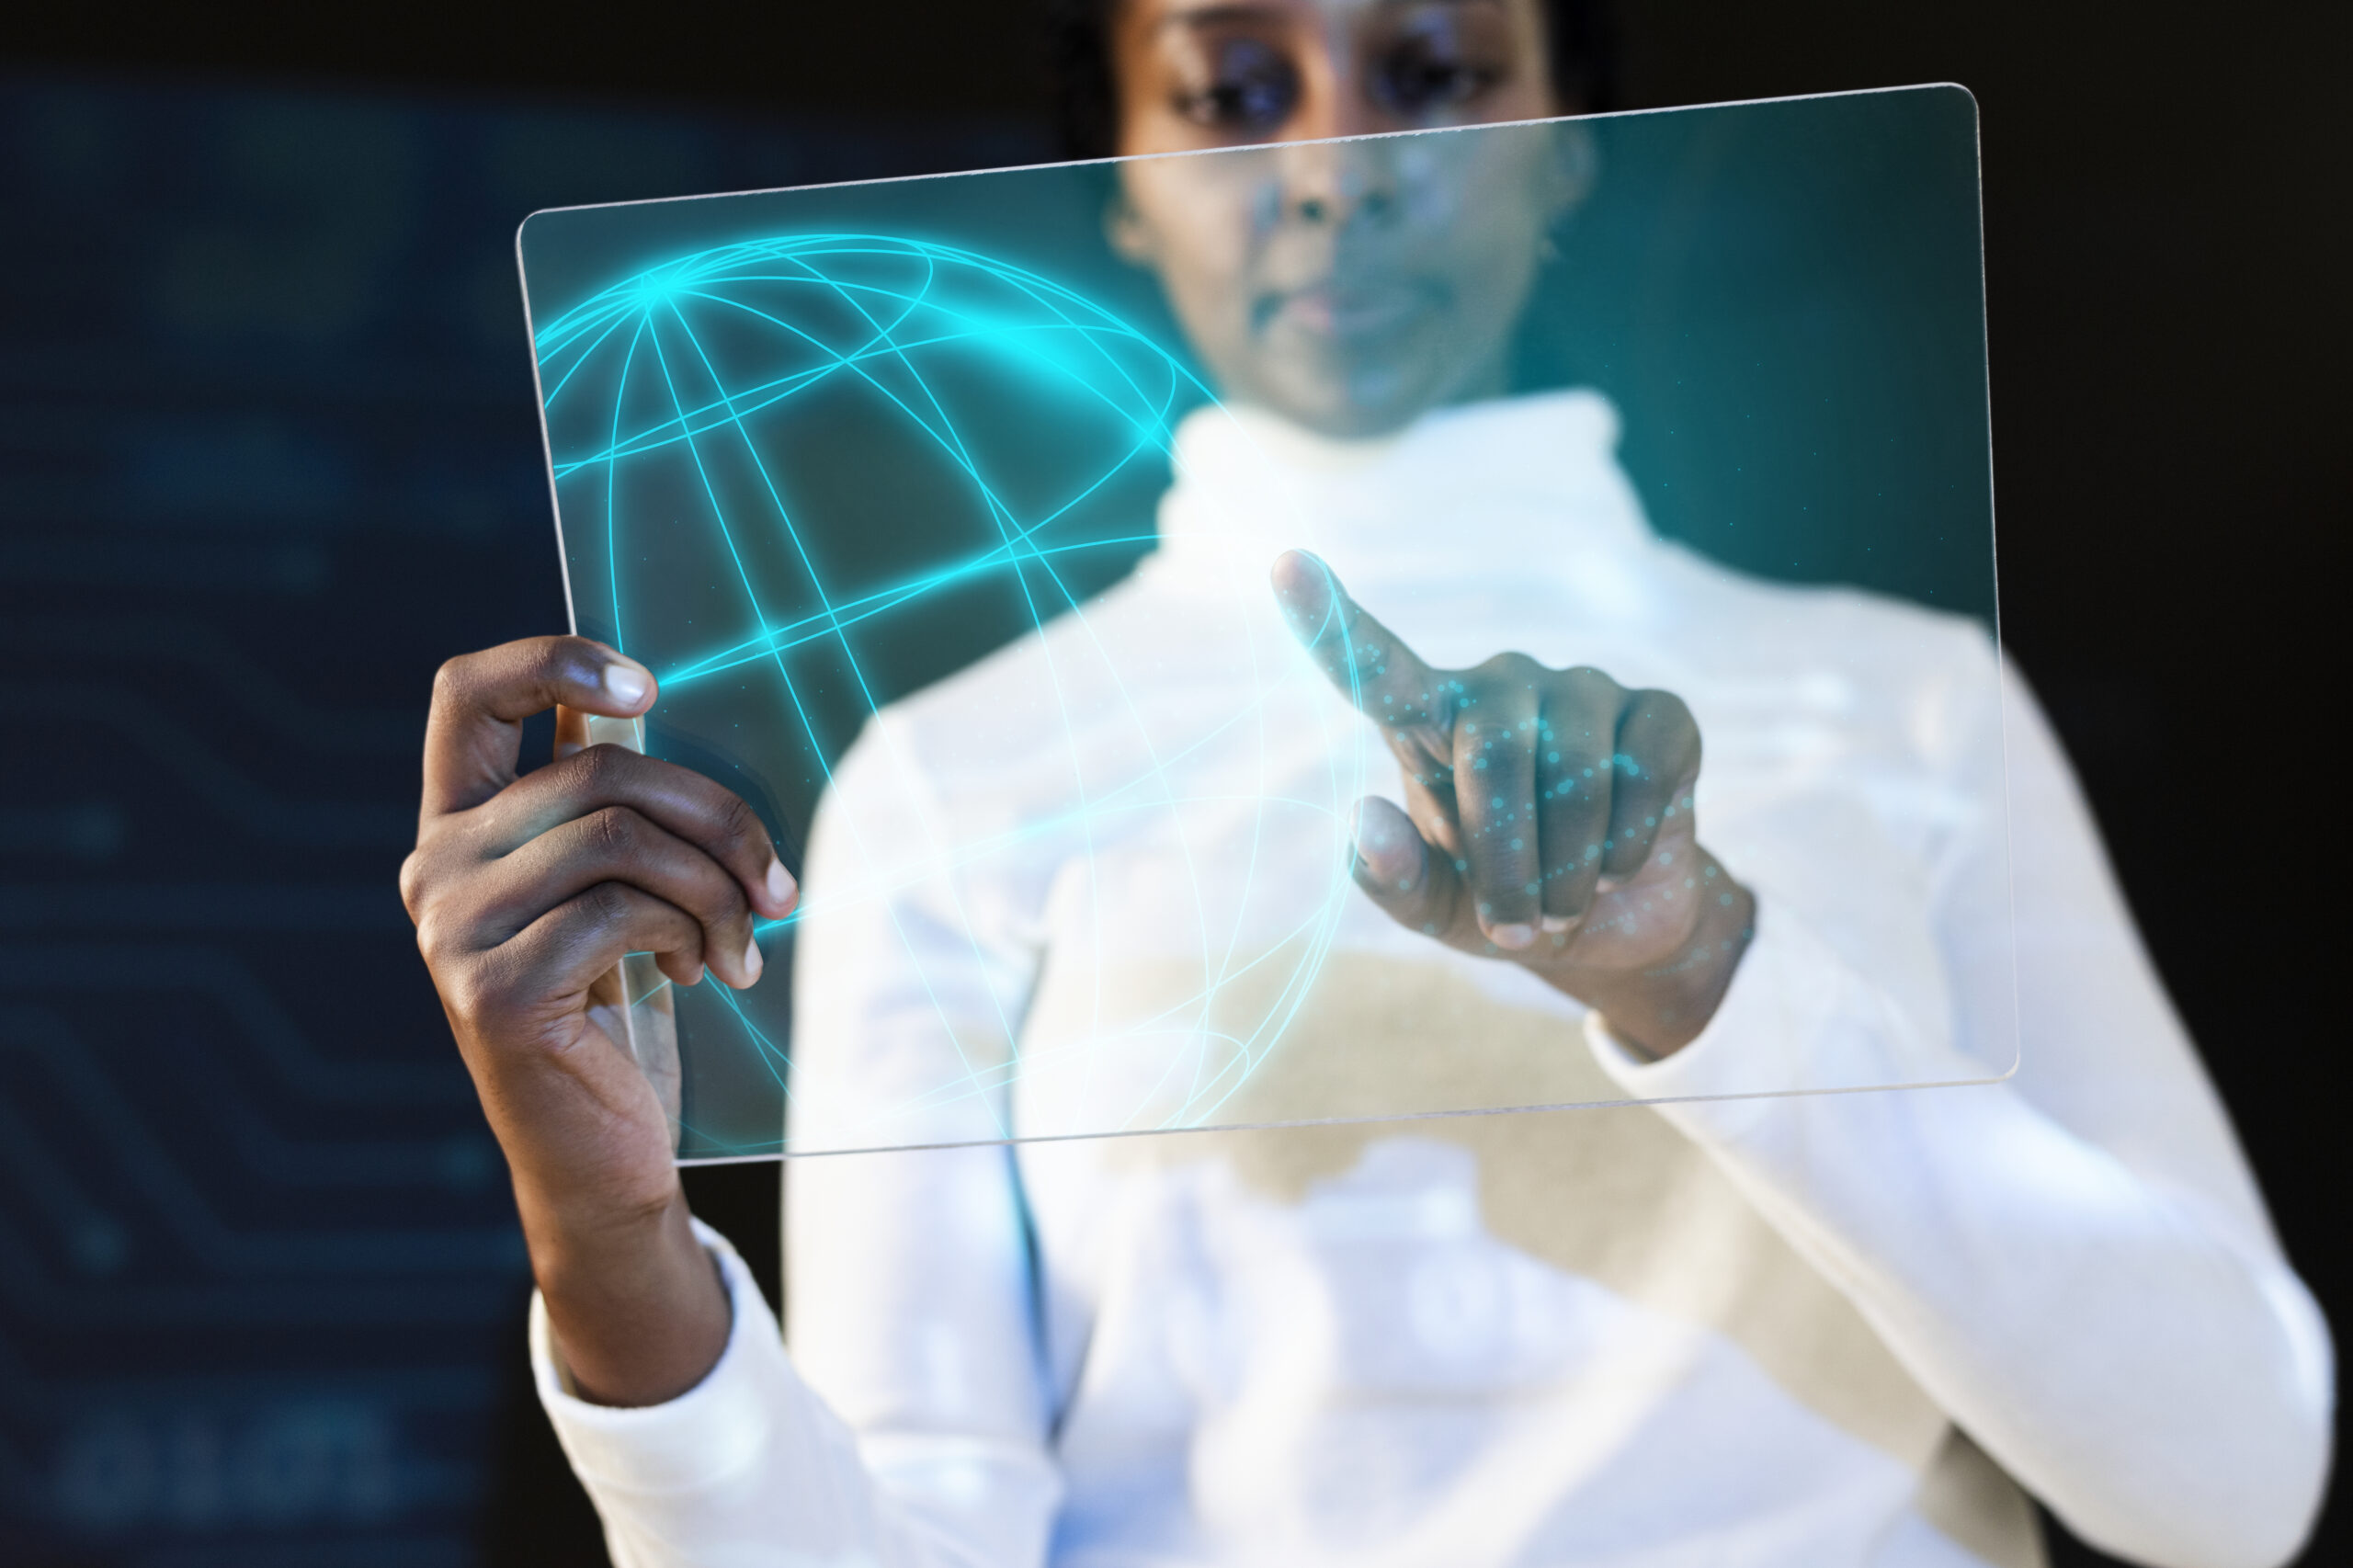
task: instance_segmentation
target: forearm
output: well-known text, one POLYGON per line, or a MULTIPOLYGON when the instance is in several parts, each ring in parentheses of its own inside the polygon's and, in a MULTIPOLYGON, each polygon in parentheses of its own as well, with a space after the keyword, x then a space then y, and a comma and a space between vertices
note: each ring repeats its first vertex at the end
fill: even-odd
MULTIPOLYGON (((2019 1479, 2100 1545, 2170 1568, 2234 1568, 2278 1562, 2291 1549, 2317 1497, 2326 1457, 2327 1343, 2308 1295, 2257 1232, 2198 1195, 2145 1178, 2109 1151, 2062 1127, 2008 1085, 1662 1106, 1662 1112, 1703 1144, 1785 1235, 1859 1307, 1922 1386, 2019 1479)), ((1847 1084, 1974 1076, 1984 1071, 1948 1047, 1888 1037, 1885 1002, 1768 910, 1764 931, 1711 1032, 1672 1061, 1614 1069, 1645 1096, 1713 1094, 1773 1028, 1808 1036, 1824 1074, 1847 1084)))
POLYGON ((1998 1085, 1845 1097, 1784 1108, 1789 1120, 1816 1124, 1769 1151, 1745 1146, 1733 1155, 1760 1207, 1855 1302, 1933 1398, 2075 1527, 2106 1547, 2167 1568, 2256 1568, 2286 1557, 2316 1500, 2325 1456, 2325 1335, 2294 1276, 2183 1196, 2152 1190, 2105 1153, 2071 1138, 1998 1085), (1900 1100, 1980 1102, 1962 1110, 1896 1106, 1900 1100))
POLYGON ((535 1301, 531 1333, 536 1384, 559 1439, 606 1526, 617 1568, 694 1568, 700 1564, 755 1562, 862 1562, 880 1568, 1033 1568, 1041 1561, 1058 1493, 1057 1472, 1036 1443, 990 1441, 967 1432, 855 1431, 800 1373, 749 1271, 717 1233, 698 1226, 689 1231, 733 1305, 731 1325, 718 1363, 688 1392, 658 1405, 625 1409, 589 1402, 567 1389, 545 1296, 535 1301))

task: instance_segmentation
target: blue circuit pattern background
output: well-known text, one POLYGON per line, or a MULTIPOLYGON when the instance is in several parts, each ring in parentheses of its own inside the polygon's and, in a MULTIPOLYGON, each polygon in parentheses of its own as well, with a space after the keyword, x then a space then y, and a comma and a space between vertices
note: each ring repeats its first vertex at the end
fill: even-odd
POLYGON ((479 1562, 527 1282, 503 1170, 412 944, 393 874, 414 835, 417 743, 432 670, 449 653, 563 623, 511 234, 520 215, 546 204, 1013 162, 1044 152, 1028 134, 933 127, 890 134, 790 124, 210 87, 135 87, 18 80, 0 95, 0 191, 16 241, 0 259, 9 321, 0 368, 0 636, 21 694, 0 769, 0 1562, 426 1565, 479 1562))

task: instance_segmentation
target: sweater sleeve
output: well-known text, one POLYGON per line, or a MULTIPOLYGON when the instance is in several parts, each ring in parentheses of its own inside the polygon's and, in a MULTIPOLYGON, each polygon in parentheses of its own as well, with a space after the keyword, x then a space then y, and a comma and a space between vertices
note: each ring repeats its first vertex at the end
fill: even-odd
POLYGON ((1024 1213, 1013 1163, 1005 1146, 905 1147, 1002 1138, 1007 1111, 1001 1075, 986 1069, 1008 1049, 1037 968, 1015 892, 993 870, 940 853, 943 807, 884 719, 851 752, 813 828, 796 958, 791 1111, 796 1148, 885 1148, 786 1162, 790 1345, 741 1264, 714 1233, 702 1233, 725 1270, 735 1317, 724 1355, 700 1385, 669 1403, 643 1411, 596 1408, 563 1392, 539 1312, 532 1331, 542 1400, 606 1526, 617 1568, 793 1563, 909 1568, 1034 1568, 1045 1560, 1063 1486, 1048 1441, 1024 1213))
POLYGON ((783 1347, 777 1322, 745 1266, 723 1237, 697 1221, 697 1232, 722 1268, 733 1317, 721 1359, 695 1388, 661 1406, 620 1408, 588 1403, 570 1392, 541 1301, 531 1302, 529 1342, 537 1390, 565 1454, 599 1512, 614 1568, 718 1568, 736 1564, 860 1562, 881 1568, 967 1568, 1040 1560, 1040 1528, 1059 1494, 1053 1472, 1032 1446, 961 1445, 953 1452, 871 1454, 802 1379, 783 1347), (958 1497, 977 1493, 990 1498, 987 1509, 957 1508, 958 1497))
POLYGON ((2226 1116, 2138 940, 2055 738, 2021 686, 1996 710, 2008 760, 1981 728, 1971 788, 2008 793, 2006 844, 1999 812, 1953 847, 1936 884, 1931 917, 1951 989, 1949 1018, 1915 1018, 1805 920, 1762 891, 1756 939, 1710 1028, 1671 1059, 1638 1062, 1590 1016, 1587 1036, 1602 1065, 1631 1095, 1673 1101, 1662 1112, 1705 1148, 1797 1248, 1850 1297, 1911 1372, 1968 1433, 2090 1542, 2162 1568, 2260 1568, 2288 1561, 2309 1530, 2325 1483, 2334 1385, 2330 1336, 2313 1299, 2282 1256, 2226 1116), (2007 1065, 2011 931, 2015 930, 2018 1070, 2004 1082, 1870 1093, 1711 1100, 1756 1081, 1749 1048, 1805 1052, 1811 1061, 1774 1064, 1780 1082, 1949 1084, 1997 1075, 2007 1065))

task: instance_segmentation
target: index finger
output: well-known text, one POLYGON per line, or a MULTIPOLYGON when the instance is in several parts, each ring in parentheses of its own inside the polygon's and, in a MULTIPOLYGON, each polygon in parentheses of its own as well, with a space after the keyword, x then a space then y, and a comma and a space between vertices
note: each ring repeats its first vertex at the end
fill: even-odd
POLYGON ((523 720, 557 705, 610 717, 633 717, 651 708, 656 695, 654 678, 643 666, 602 644, 579 636, 546 636, 520 640, 449 660, 437 673, 426 737, 422 820, 477 806, 516 780, 523 720))
POLYGON ((1450 725, 1453 714, 1451 679, 1430 667, 1399 637, 1351 599, 1325 562, 1303 551, 1288 551, 1277 559, 1270 574, 1276 596, 1292 631, 1333 684, 1366 716, 1392 728, 1450 725))

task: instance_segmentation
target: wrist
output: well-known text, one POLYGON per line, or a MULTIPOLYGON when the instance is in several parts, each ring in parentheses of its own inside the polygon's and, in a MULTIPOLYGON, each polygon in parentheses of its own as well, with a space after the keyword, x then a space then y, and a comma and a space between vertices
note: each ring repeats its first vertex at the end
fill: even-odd
POLYGON ((665 1403, 698 1384, 724 1352, 733 1312, 719 1265, 697 1238, 682 1195, 655 1214, 574 1228, 525 1224, 534 1276, 544 1301, 550 1326, 577 1394, 593 1403, 622 1407, 665 1403))
POLYGON ((1614 1037, 1654 1061, 1672 1056, 1701 1033, 1715 1014, 1753 937, 1756 904, 1753 892, 1733 881, 1726 898, 1708 904, 1682 944, 1665 959, 1635 969, 1591 977, 1574 993, 1601 1014, 1614 1037))

